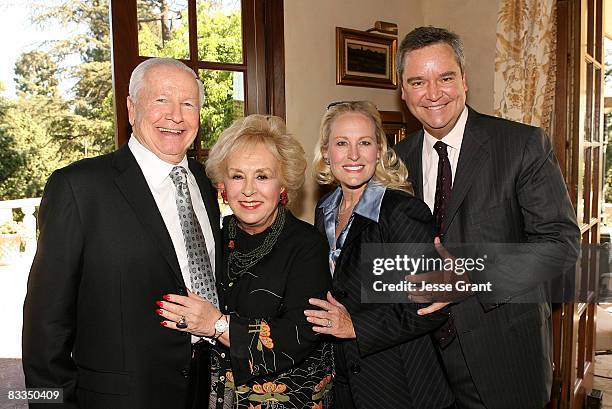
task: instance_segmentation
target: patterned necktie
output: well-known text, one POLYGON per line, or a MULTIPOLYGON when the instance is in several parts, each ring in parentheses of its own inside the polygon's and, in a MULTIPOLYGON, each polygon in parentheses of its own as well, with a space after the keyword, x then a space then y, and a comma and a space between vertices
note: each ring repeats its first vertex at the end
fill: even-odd
POLYGON ((205 239, 199 222, 193 209, 191 198, 187 183, 187 174, 186 169, 180 166, 176 166, 171 170, 170 177, 176 188, 176 202, 187 255, 190 274, 191 287, 194 292, 218 307, 218 298, 215 286, 215 282, 211 264, 206 245, 205 239))
POLYGON ((435 197, 434 210, 433 214, 435 219, 437 234, 441 234, 444 227, 444 221, 447 209, 450 202, 452 185, 452 173, 450 163, 448 156, 447 147, 445 143, 439 141, 434 144, 434 148, 439 155, 436 186, 435 197))

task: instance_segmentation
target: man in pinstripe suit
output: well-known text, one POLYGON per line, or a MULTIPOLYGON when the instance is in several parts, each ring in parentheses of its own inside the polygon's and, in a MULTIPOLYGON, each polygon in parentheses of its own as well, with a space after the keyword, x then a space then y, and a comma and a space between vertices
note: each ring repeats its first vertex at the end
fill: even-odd
MULTIPOLYGON (((397 145, 396 150, 409 169, 416 196, 424 200, 441 221, 439 235, 443 243, 499 243, 535 246, 529 250, 511 254, 502 262, 487 267, 486 273, 501 289, 502 299, 490 300, 484 292, 467 297, 451 305, 449 320, 435 336, 459 409, 541 409, 549 401, 552 374, 550 303, 539 272, 545 267, 545 260, 560 260, 558 266, 574 262, 578 251, 579 231, 563 179, 548 139, 541 129, 481 114, 465 105, 467 87, 461 41, 456 34, 436 27, 420 27, 408 34, 400 45, 397 65, 402 88, 402 97, 411 113, 422 123, 423 128, 397 145), (447 175, 451 176, 450 190, 443 196, 439 174, 447 175)), ((420 312, 426 314, 441 308, 445 303, 435 303, 420 312)), ((471 276, 471 280, 478 282, 482 277, 471 276)))

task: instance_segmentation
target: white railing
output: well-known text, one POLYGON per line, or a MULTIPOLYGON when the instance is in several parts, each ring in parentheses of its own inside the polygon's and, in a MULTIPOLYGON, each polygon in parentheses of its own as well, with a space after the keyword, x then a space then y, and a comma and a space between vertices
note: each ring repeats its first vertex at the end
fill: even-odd
POLYGON ((30 198, 26 199, 0 201, 0 225, 14 220, 13 209, 21 209, 24 215, 23 224, 19 229, 18 238, 6 240, 17 240, 17 247, 14 243, 10 246, 9 256, 5 258, 6 253, 2 250, 4 238, 0 236, 0 287, 4 295, 0 298, 0 309, 3 315, 3 329, 0 338, 0 358, 21 358, 21 336, 23 304, 26 293, 28 274, 36 249, 37 221, 35 216, 36 210, 40 204, 41 198, 30 198), (25 251, 18 252, 20 248, 25 251))
POLYGON ((0 201, 0 225, 14 220, 13 215, 13 209, 21 209, 24 215, 23 222, 23 233, 21 233, 22 239, 25 245, 25 256, 33 256, 36 249, 37 229, 37 221, 34 215, 36 209, 40 204, 41 198, 27 198, 23 199, 0 201))

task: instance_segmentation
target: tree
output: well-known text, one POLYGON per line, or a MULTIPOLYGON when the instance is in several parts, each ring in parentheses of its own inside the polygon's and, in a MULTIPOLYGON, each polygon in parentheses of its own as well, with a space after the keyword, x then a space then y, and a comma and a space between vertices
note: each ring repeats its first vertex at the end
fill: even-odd
POLYGON ((57 64, 53 60, 48 53, 39 50, 24 53, 17 59, 14 70, 15 74, 16 89, 22 93, 28 95, 44 95, 50 97, 57 97, 58 91, 57 64))
MULTIPOLYGON (((24 53, 15 64, 15 77, 19 97, 14 101, 0 100, 0 197, 7 198, 41 196, 45 181, 53 170, 81 158, 108 152, 114 149, 114 122, 110 50, 108 0, 80 0, 53 2, 34 0, 32 23, 43 27, 53 22, 72 27, 73 35, 60 41, 42 44, 39 50, 24 53), (61 78, 67 78, 75 82, 70 95, 64 99, 59 87, 61 78), (67 67, 65 63, 68 55, 79 55, 79 64, 67 67)), ((175 10, 171 0, 143 0, 139 3, 139 46, 141 55, 188 58, 187 9, 175 10)), ((220 0, 198 1, 198 43, 200 58, 223 62, 240 62, 242 57, 241 21, 239 12, 225 14, 220 0)), ((201 129, 205 146, 210 148, 221 132, 238 116, 243 116, 243 102, 234 100, 233 90, 235 81, 233 72, 204 70, 199 73, 206 89, 206 103, 201 112, 201 129)))
MULTIPOLYGON (((165 10, 167 1, 150 1, 147 8, 143 4, 139 10, 139 50, 142 55, 176 58, 189 58, 187 38, 187 25, 178 22, 187 22, 187 10, 165 10), (160 27, 170 18, 174 28, 168 37, 160 27)), ((199 1, 197 7, 198 58, 202 60, 222 62, 242 62, 242 54, 241 14, 237 11, 227 14, 223 10, 221 1, 199 1)), ((244 115, 244 102, 235 100, 233 91, 238 78, 230 71, 201 70, 198 74, 204 85, 205 91, 205 103, 200 114, 200 131, 203 147, 211 147, 216 141, 223 130, 228 127, 236 118, 244 115)))
POLYGON ((37 3, 34 9, 33 23, 43 27, 53 21, 68 26, 72 25, 79 28, 74 35, 53 44, 48 53, 57 61, 63 61, 66 56, 77 54, 80 58, 81 62, 75 66, 64 68, 65 74, 75 82, 72 98, 69 102, 72 111, 61 114, 53 124, 51 136, 59 140, 63 148, 81 153, 85 156, 92 156, 112 151, 114 147, 114 121, 112 91, 112 81, 110 55, 110 30, 107 0, 79 0, 50 5, 44 1, 37 3))
POLYGON ((26 197, 37 197, 41 195, 47 178, 53 170, 75 159, 66 152, 62 152, 61 148, 53 139, 49 138, 50 115, 56 115, 55 107, 49 104, 45 96, 36 95, 27 98, 21 97, 4 111, 0 131, 1 139, 8 140, 11 149, 14 153, 19 165, 0 181, 0 195, 5 199, 14 199, 26 197))
POLYGON ((0 147, 2 151, 2 166, 0 166, 0 195, 5 199, 40 196, 47 178, 54 169, 68 163, 76 158, 69 150, 62 150, 58 140, 54 139, 51 131, 56 125, 57 120, 69 113, 69 106, 58 93, 58 72, 56 64, 47 53, 40 51, 33 51, 21 55, 15 65, 15 80, 18 98, 12 101, 2 100, 0 112, 0 147))
MULTIPOLYGON (((199 58, 203 60, 225 62, 242 62, 242 47, 241 16, 236 11, 226 16, 219 6, 212 3, 199 2, 197 33, 198 31, 198 50, 199 58)), ((233 91, 241 74, 225 71, 203 70, 200 75, 206 90, 206 101, 201 113, 201 131, 203 146, 209 148, 214 144, 223 130, 230 126, 235 119, 244 115, 244 102, 235 100, 233 91)))
MULTIPOLYGON (((20 152, 15 149, 15 139, 6 131, 6 115, 11 106, 10 102, 2 96, 0 96, 0 186, 24 165, 24 159, 20 152)), ((0 188, 0 200, 7 199, 0 188)), ((0 92, 4 92, 4 84, 0 81, 0 92)))

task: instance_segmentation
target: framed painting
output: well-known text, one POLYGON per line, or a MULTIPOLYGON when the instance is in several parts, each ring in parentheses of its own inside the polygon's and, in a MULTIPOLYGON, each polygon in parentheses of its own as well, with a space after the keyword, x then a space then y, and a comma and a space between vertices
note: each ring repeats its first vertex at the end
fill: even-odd
POLYGON ((395 66, 395 59, 397 48, 397 38, 384 35, 337 27, 336 29, 337 85, 344 85, 394 89, 398 86, 395 66))

